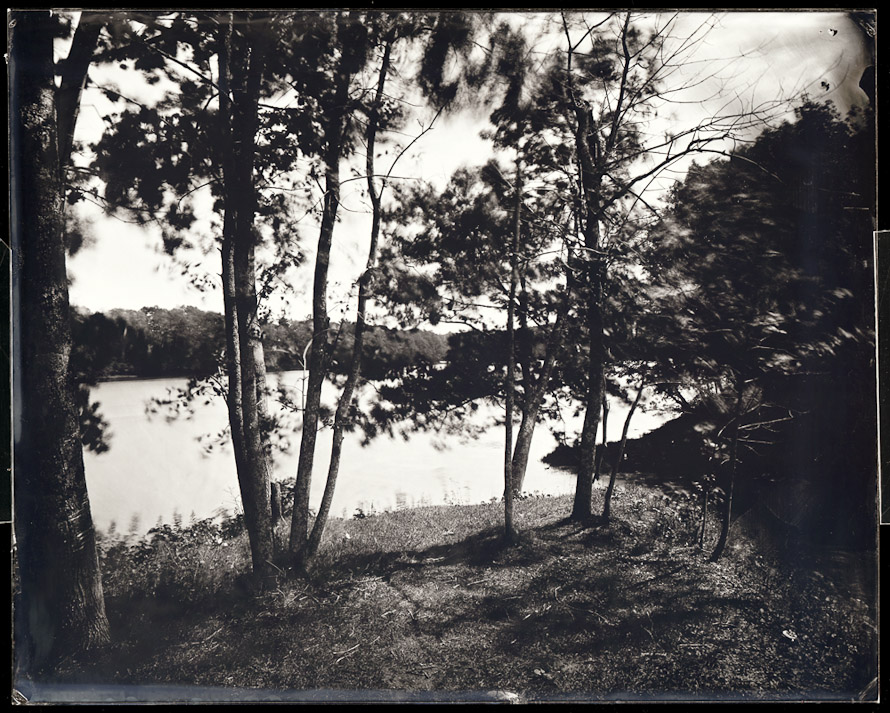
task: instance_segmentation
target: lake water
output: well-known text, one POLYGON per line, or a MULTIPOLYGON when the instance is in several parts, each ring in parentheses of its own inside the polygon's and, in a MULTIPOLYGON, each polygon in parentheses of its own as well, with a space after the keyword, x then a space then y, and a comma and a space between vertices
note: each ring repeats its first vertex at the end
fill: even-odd
MULTIPOLYGON (((101 411, 111 428, 110 451, 99 455, 84 452, 89 497, 96 527, 104 531, 115 521, 119 533, 132 529, 143 534, 160 520, 171 524, 177 512, 187 524, 192 513, 199 518, 213 517, 222 507, 231 512, 239 508, 239 489, 231 448, 227 442, 207 453, 198 440, 227 427, 226 404, 218 397, 205 404, 199 399, 191 416, 172 420, 145 412, 151 398, 164 398, 170 389, 184 388, 186 379, 105 381, 92 389, 92 400, 101 402, 101 411)), ((480 503, 503 496, 503 427, 491 427, 476 440, 418 432, 408 438, 381 436, 363 448, 360 434, 346 434, 331 516, 350 517, 359 509, 367 513, 428 505, 480 503)), ((546 424, 540 424, 535 432, 524 491, 556 495, 574 492, 574 475, 545 465, 540 461, 557 443, 546 424)), ((330 427, 319 432, 309 506, 317 509, 324 487, 332 439, 330 427)), ((272 480, 295 477, 299 452, 299 431, 292 433, 292 452, 276 455, 272 480)), ((270 374, 271 385, 283 385, 299 403, 304 372, 270 374)), ((633 438, 662 424, 667 417, 652 413, 636 412, 629 435, 633 438)), ((618 438, 628 406, 613 405, 609 420, 609 439, 618 438)), ((333 406, 335 393, 333 386, 326 383, 322 401, 333 406)), ((493 416, 493 410, 481 407, 477 419, 493 416)), ((569 420, 569 427, 580 428, 580 416, 569 420)))

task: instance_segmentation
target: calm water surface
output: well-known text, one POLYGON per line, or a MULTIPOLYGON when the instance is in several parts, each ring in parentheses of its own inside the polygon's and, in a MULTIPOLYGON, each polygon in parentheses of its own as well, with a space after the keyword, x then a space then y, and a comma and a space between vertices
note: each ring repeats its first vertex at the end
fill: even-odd
MULTIPOLYGON (((198 401, 191 416, 168 421, 163 415, 147 415, 146 404, 152 398, 165 398, 169 389, 184 388, 186 379, 108 381, 93 388, 92 399, 99 401, 112 434, 110 451, 102 454, 85 453, 86 476, 94 521, 99 529, 106 531, 113 520, 119 531, 145 532, 161 519, 170 524, 176 511, 187 523, 192 513, 199 518, 213 517, 222 507, 229 511, 239 509, 239 491, 231 447, 226 443, 206 453, 198 439, 222 431, 228 425, 225 403, 217 397, 208 404, 198 401)), ((503 427, 492 427, 476 440, 418 432, 409 438, 381 436, 364 448, 359 434, 346 434, 331 516, 350 517, 359 509, 367 513, 427 505, 478 503, 501 497, 503 490, 503 427)), ((575 476, 543 464, 540 459, 554 448, 556 442, 545 423, 536 428, 524 491, 555 495, 573 492, 575 476)), ((319 432, 309 507, 317 508, 323 493, 333 433, 327 427, 319 432)), ((273 480, 296 476, 300 435, 297 431, 291 438, 293 447, 290 453, 276 454, 273 480)), ((299 403, 303 372, 287 372, 269 377, 273 384, 280 383, 299 403)), ((630 431, 631 438, 659 426, 666 417, 637 412, 630 431)), ((609 438, 618 438, 627 407, 614 406, 609 419, 609 438)), ((334 387, 327 383, 322 402, 333 405, 334 387)), ((479 417, 491 416, 493 412, 482 407, 479 417)))

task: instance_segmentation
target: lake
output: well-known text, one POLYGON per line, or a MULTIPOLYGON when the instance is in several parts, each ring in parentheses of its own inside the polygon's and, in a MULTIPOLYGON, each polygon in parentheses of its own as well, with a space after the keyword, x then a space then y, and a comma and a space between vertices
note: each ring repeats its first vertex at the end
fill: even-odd
MULTIPOLYGON (((114 522, 119 532, 144 533, 160 520, 170 524, 177 512, 187 524, 193 512, 198 519, 215 516, 222 507, 230 512, 240 508, 239 490, 231 447, 225 442, 208 453, 198 440, 227 427, 227 410, 221 398, 196 402, 192 414, 169 420, 162 414, 147 415, 146 404, 153 398, 164 398, 170 389, 185 388, 186 379, 104 381, 92 389, 91 400, 98 401, 111 433, 110 450, 104 454, 84 453, 86 476, 94 523, 103 532, 114 522)), ((490 427, 477 439, 420 432, 405 438, 381 436, 363 448, 360 433, 346 434, 331 517, 351 517, 358 510, 369 513, 428 505, 480 503, 503 496, 503 427, 490 427)), ((558 496, 574 491, 575 477, 570 473, 546 465, 540 460, 557 445, 546 423, 536 428, 524 491, 558 496)), ((332 437, 330 427, 319 431, 309 506, 317 510, 324 489, 332 437)), ((295 477, 299 452, 299 431, 291 434, 292 451, 275 455, 273 480, 295 477)), ((270 386, 283 386, 299 404, 304 372, 269 374, 270 386)), ((636 412, 629 437, 637 437, 668 420, 664 414, 636 412)), ((628 405, 613 404, 609 419, 609 439, 618 439, 628 405)), ((334 405, 335 387, 326 382, 322 403, 334 405)), ((483 406, 476 415, 477 420, 493 417, 494 410, 483 406)), ((568 418, 570 428, 580 428, 581 417, 568 418)))

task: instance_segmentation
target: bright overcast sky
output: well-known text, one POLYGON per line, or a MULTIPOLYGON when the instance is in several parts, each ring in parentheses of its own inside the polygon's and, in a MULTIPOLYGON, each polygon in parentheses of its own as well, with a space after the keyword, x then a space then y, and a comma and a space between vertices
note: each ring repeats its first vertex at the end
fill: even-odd
MULTIPOLYGON (((814 98, 830 98, 844 111, 866 99, 857 84, 867 57, 860 30, 842 13, 791 12, 725 13, 701 50, 708 59, 745 54, 745 60, 733 68, 732 85, 756 102, 806 91, 814 98)), ((83 205, 78 209, 91 223, 91 242, 68 261, 72 304, 98 312, 118 307, 132 309, 155 305, 165 307, 192 305, 218 312, 223 311, 219 287, 203 293, 193 288, 178 266, 160 250, 160 236, 156 229, 144 228, 107 217, 95 206, 83 205)), ((416 176, 442 186, 459 166, 481 164, 491 155, 490 145, 478 135, 485 126, 484 119, 469 113, 440 118, 434 129, 420 139, 399 166, 397 174, 416 176)), ((330 279, 330 304, 332 317, 337 318, 336 307, 353 302, 345 297, 365 262, 370 223, 369 208, 356 192, 344 189, 342 219, 335 230, 330 279)), ((301 225, 302 249, 307 255, 306 265, 291 276, 297 294, 286 314, 290 319, 306 319, 311 314, 311 272, 317 229, 307 218, 301 225)), ((101 114, 110 105, 96 90, 86 90, 75 137, 83 141, 96 141, 102 129, 101 114)), ((196 253, 181 257, 211 276, 219 274, 219 253, 213 252, 206 256, 196 253)), ((126 87, 129 94, 150 102, 152 90, 130 80, 126 87)), ((100 83, 115 77, 99 68, 91 69, 91 79, 100 83)), ((681 19, 692 27, 704 18, 699 13, 689 13, 681 19)), ((683 111, 690 114, 701 107, 687 105, 683 111)), ((280 303, 272 307, 280 312, 280 303)))

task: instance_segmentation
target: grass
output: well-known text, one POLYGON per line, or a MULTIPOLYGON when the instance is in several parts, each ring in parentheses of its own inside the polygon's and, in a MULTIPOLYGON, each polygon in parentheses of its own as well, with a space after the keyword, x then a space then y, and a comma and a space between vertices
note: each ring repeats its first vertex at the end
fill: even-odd
POLYGON ((843 591, 844 580, 768 558, 740 527, 721 562, 711 564, 695 545, 696 506, 692 499, 670 498, 646 486, 629 484, 616 491, 612 521, 581 525, 565 521, 571 498, 530 498, 516 502, 520 544, 506 549, 500 541, 502 504, 419 508, 349 520, 332 520, 310 578, 282 578, 275 590, 254 594, 246 584, 247 548, 243 536, 224 540, 208 523, 202 536, 168 530, 153 543, 104 545, 106 601, 116 643, 94 660, 69 663, 53 680, 80 684, 183 685, 231 689, 260 689, 273 699, 276 691, 310 690, 353 691, 360 700, 370 691, 435 692, 439 695, 539 700, 556 699, 856 699, 875 677, 876 643, 875 614, 867 592, 843 591))

